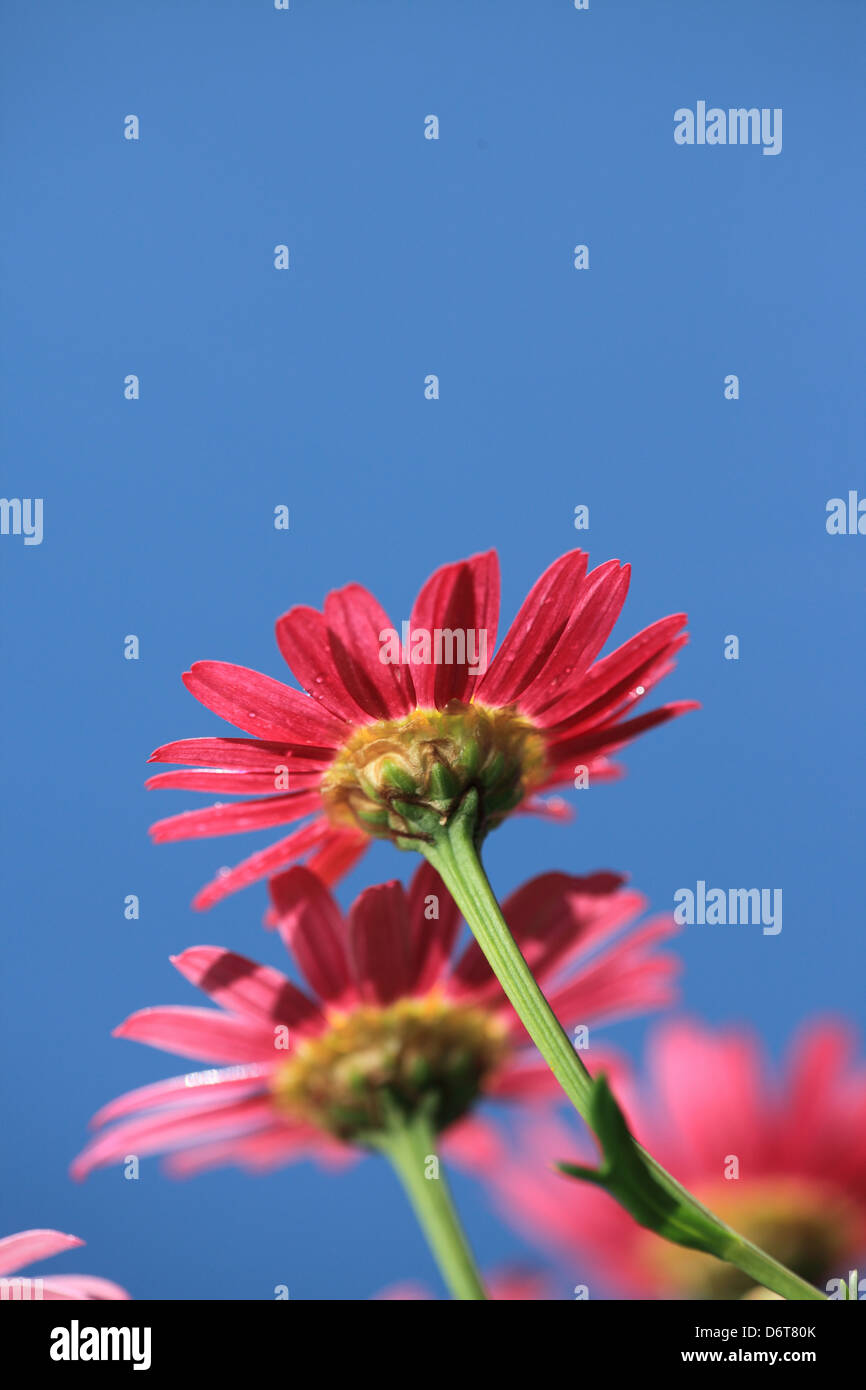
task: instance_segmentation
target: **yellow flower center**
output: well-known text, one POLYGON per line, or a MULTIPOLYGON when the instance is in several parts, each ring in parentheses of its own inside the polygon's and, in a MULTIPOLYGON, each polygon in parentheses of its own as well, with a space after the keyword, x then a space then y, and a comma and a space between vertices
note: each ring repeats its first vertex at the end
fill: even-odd
POLYGON ((387 1124, 386 1107, 395 1108, 409 1119, 423 1107, 437 1130, 442 1130, 466 1113, 476 1099, 486 1077, 498 1066, 508 1049, 505 1025, 482 1009, 450 1003, 432 993, 417 999, 402 999, 388 1006, 363 1006, 344 1014, 333 1014, 328 1031, 299 1043, 293 1056, 278 1069, 272 1085, 277 1105, 296 1119, 303 1119, 344 1139, 364 1142, 364 1136, 381 1132, 387 1124))
MULTIPOLYGON (((737 1192, 738 1182, 697 1192, 698 1197, 725 1222, 803 1278, 821 1288, 830 1276, 848 1274, 842 1267, 858 1225, 854 1207, 838 1192, 815 1183, 793 1179, 762 1179, 749 1184, 748 1192, 737 1192)), ((743 1297, 754 1286, 754 1279, 715 1258, 655 1239, 647 1240, 644 1253, 648 1267, 680 1290, 695 1298, 729 1300, 743 1297)))
POLYGON ((358 825, 370 835, 388 838, 405 848, 429 836, 430 825, 443 824, 471 786, 480 792, 481 834, 497 825, 526 795, 545 780, 545 747, 543 737, 526 718, 511 707, 493 708, 453 701, 444 710, 420 709, 398 719, 381 721, 357 729, 324 775, 321 787, 326 810, 333 823, 358 825))

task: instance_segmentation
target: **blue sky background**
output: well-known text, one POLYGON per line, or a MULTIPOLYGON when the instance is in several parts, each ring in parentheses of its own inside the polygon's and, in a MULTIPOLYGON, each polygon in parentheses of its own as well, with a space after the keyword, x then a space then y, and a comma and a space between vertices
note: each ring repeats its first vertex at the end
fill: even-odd
MULTIPOLYGON (((686 1006, 708 1020, 751 1023, 776 1055, 804 1016, 839 1011, 862 1025, 863 609, 865 538, 826 535, 826 500, 866 486, 863 464, 863 6, 854 0, 708 4, 542 0, 304 3, 277 13, 267 1, 10 4, 4 6, 3 433, 3 495, 45 498, 44 544, 0 537, 3 576, 5 856, 3 1231, 50 1225, 85 1236, 89 1248, 52 1264, 117 1277, 138 1297, 266 1299, 283 1282, 295 1298, 364 1299, 398 1278, 438 1279, 390 1172, 371 1160, 339 1178, 303 1165, 257 1181, 232 1171, 174 1184, 148 1159, 137 1184, 104 1170, 79 1187, 65 1177, 93 1110, 120 1091, 181 1070, 171 1058, 108 1036, 125 1014, 148 1003, 199 1002, 166 957, 195 942, 216 942, 279 964, 280 943, 261 929, 262 885, 197 916, 188 907, 197 886, 272 835, 151 848, 147 824, 207 797, 142 791, 147 754, 166 739, 229 731, 185 692, 179 676, 194 658, 226 659, 282 676, 271 629, 279 613, 352 579, 367 583, 399 622, 432 567, 494 544, 501 551, 505 620, 552 558, 583 541, 595 563, 616 555, 635 567, 617 642, 668 611, 688 610, 693 638, 662 698, 700 698, 704 708, 629 749, 626 781, 573 795, 580 817, 567 828, 515 821, 489 841, 488 870, 502 892, 543 869, 623 868, 660 909, 686 884, 783 887, 784 929, 694 927, 681 938, 686 1006), (783 149, 676 147, 672 112, 697 102, 784 108, 783 149), (574 244, 590 245, 590 271, 572 269, 574 244), (574 533, 575 504, 590 505, 590 532, 574 533), (125 894, 141 895, 141 920, 123 919, 125 894), (290 245, 291 270, 273 270, 275 244, 290 245), (141 400, 123 400, 125 374, 140 375, 141 400), (277 503, 291 507, 290 532, 272 529, 277 503), (141 660, 122 659, 125 634, 140 636, 141 660), (722 659, 727 633, 740 636, 740 662, 722 659), (723 399, 723 378, 740 375, 741 400, 723 399), (426 374, 440 375, 441 400, 424 400, 426 374), (128 113, 142 122, 137 144, 121 136, 128 113), (428 113, 442 122, 439 142, 422 138, 428 113)), ((458 1175, 454 1186, 485 1268, 528 1252, 489 1210, 477 1185, 458 1175)), ((344 903, 365 884, 412 870, 411 861, 379 846, 340 890, 344 903)), ((638 1058, 645 1026, 634 1022, 608 1034, 638 1058)), ((589 1271, 577 1265, 559 1275, 562 1296, 589 1271)))

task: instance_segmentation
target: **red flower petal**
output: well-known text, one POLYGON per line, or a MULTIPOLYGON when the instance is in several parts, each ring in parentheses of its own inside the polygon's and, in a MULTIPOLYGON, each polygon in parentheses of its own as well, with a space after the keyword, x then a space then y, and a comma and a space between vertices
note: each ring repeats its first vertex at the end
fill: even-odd
POLYGON ((220 804, 180 813, 156 822, 149 830, 155 843, 174 842, 180 840, 257 830, 299 820, 321 807, 321 796, 318 789, 289 792, 251 801, 220 804))
MULTIPOLYGON (((620 875, 603 872, 583 878, 552 871, 530 880, 503 901, 502 910, 513 936, 534 974, 548 975, 577 943, 584 945, 597 939, 603 929, 612 930, 642 910, 645 901, 641 895, 619 891, 625 880, 620 875)), ((472 940, 456 965, 450 983, 453 992, 499 997, 500 986, 477 942, 472 940)))
POLYGON ((374 719, 391 719, 407 713, 415 706, 415 694, 408 665, 381 662, 382 640, 379 635, 393 626, 384 610, 367 590, 359 584, 350 584, 326 596, 325 619, 328 628, 331 656, 348 693, 374 719))
POLYGON ((562 1096, 560 1084, 545 1061, 520 1056, 515 1060, 507 1063, 491 1078, 485 1088, 486 1093, 492 1098, 512 1101, 557 1100, 562 1096))
POLYGON ((453 948, 461 920, 459 910, 437 872, 424 860, 413 876, 408 889, 409 935, 409 987, 413 993, 420 994, 429 990, 443 976, 453 948), (437 912, 434 918, 427 917, 428 910, 437 912))
POLYGON ((619 561, 613 560, 599 566, 585 578, 568 622, 543 667, 519 694, 520 708, 530 714, 544 708, 567 686, 578 681, 588 669, 607 639, 620 614, 628 589, 630 574, 629 566, 620 567, 619 561))
POLYGON ((667 660, 687 642, 686 634, 678 635, 687 619, 685 614, 676 614, 660 620, 642 631, 608 656, 595 663, 573 687, 562 691, 552 703, 536 714, 537 722, 547 729, 558 733, 569 731, 572 724, 587 725, 596 722, 622 705, 637 686, 643 685, 648 689, 657 663, 667 660))
POLYGON ((678 970, 678 961, 670 955, 632 961, 614 952, 597 962, 585 968, 576 979, 548 995, 551 1008, 565 1025, 575 1022, 597 1026, 670 1006, 677 999, 673 983, 678 970))
POLYGON ((97 1167, 124 1160, 131 1152, 139 1157, 195 1142, 220 1133, 236 1135, 268 1124, 274 1115, 272 1098, 257 1096, 207 1111, 198 1109, 180 1113, 148 1115, 121 1124, 93 1139, 71 1165, 70 1173, 77 1180, 81 1180, 97 1167))
MULTIPOLYGON (((316 801, 310 803, 309 809, 315 809, 320 803, 319 788, 322 771, 289 773, 287 763, 278 764, 266 772, 252 772, 229 770, 207 770, 191 769, 175 770, 155 775, 145 782, 146 789, 180 789, 201 792, 217 792, 227 795, 243 795, 253 793, 270 794, 270 801, 277 795, 277 781, 291 781, 293 794, 316 788, 316 801)), ((282 823, 290 818, 282 816, 274 823, 282 823)), ((212 833, 230 833, 221 829, 212 833)), ((297 818, 307 813, 302 811, 297 818)), ((261 828, 257 825, 247 828, 261 828)))
POLYGON ((476 698, 486 704, 498 707, 514 702, 546 664, 570 620, 586 572, 587 555, 579 550, 574 550, 556 560, 535 583, 506 634, 501 647, 488 671, 476 687, 476 698))
POLYGON ((667 704, 624 722, 610 722, 589 731, 556 741, 549 747, 549 754, 557 765, 568 764, 575 758, 606 754, 628 742, 641 733, 667 722, 683 713, 701 707, 696 701, 680 701, 667 704))
POLYGON ((334 660, 331 650, 327 624, 323 615, 310 607, 299 606, 290 610, 276 622, 276 639, 280 652, 295 676, 310 696, 339 719, 354 725, 367 723, 368 711, 353 698, 334 660))
POLYGON ((131 1296, 128 1292, 114 1282, 94 1276, 77 1275, 53 1276, 41 1280, 41 1298, 46 1301, 113 1301, 130 1300, 131 1296))
POLYGON ((200 661, 182 676, 186 687, 202 704, 234 725, 264 740, 281 741, 290 745, 337 748, 345 736, 345 725, 324 711, 305 695, 250 669, 222 662, 200 661))
POLYGON ((369 848, 369 837, 361 832, 352 830, 339 831, 334 829, 326 840, 309 858, 306 866, 320 878, 325 884, 330 886, 346 875, 369 848))
POLYGON ((290 771, 316 771, 325 769, 333 760, 333 749, 306 747, 295 752, 287 748, 285 743, 249 739, 216 737, 180 740, 162 746, 151 754, 149 761, 255 772, 270 772, 276 765, 287 764, 290 771))
POLYGON ((133 1014, 114 1030, 114 1036, 129 1038, 183 1056, 193 1057, 201 1061, 228 1062, 270 1062, 274 1056, 274 1034, 271 1028, 246 1018, 231 1016, 222 1012, 197 1007, 179 1006, 161 1006, 143 1009, 133 1014))
MULTIPOLYGON (((434 573, 421 589, 411 614, 410 631, 423 628, 433 636, 437 629, 463 632, 465 645, 469 646, 469 633, 474 633, 475 651, 479 655, 479 633, 486 633, 486 652, 488 662, 494 651, 498 624, 500 589, 498 558, 495 550, 442 567, 434 573)), ((482 674, 470 674, 468 661, 412 665, 412 670, 418 708, 444 708, 451 699, 469 701, 483 678, 482 674)))
POLYGON ((365 889, 354 902, 349 915, 350 954, 360 994, 366 1002, 386 1005, 407 992, 409 979, 409 922, 405 893, 400 882, 392 881, 365 889))
POLYGON ((319 1032, 325 1022, 320 1010, 314 1002, 278 971, 218 947, 200 946, 189 949, 170 959, 182 975, 230 1012, 268 1024, 279 1023, 303 1034, 319 1032))
POLYGON ((85 1242, 79 1238, 50 1229, 41 1228, 23 1231, 0 1239, 0 1277, 14 1272, 38 1259, 47 1258, 68 1249, 83 1246, 85 1242))
POLYGON ((284 868, 312 848, 321 846, 341 833, 334 830, 324 817, 320 816, 275 844, 257 852, 233 868, 221 874, 200 890, 193 901, 193 907, 199 910, 208 908, 232 893, 284 868))
POLYGON ((91 1128, 99 1128, 115 1120, 142 1110, 177 1105, 188 1107, 199 1105, 205 1107, 225 1104, 226 1096, 233 1098, 263 1091, 274 1065, 257 1063, 209 1069, 171 1078, 137 1088, 116 1098, 104 1106, 91 1118, 91 1128))
POLYGON ((171 1154, 164 1166, 171 1176, 185 1178, 218 1166, 232 1164, 251 1172, 263 1172, 313 1152, 318 1156, 329 1147, 322 1135, 307 1125, 296 1124, 286 1119, 280 1119, 249 1134, 242 1134, 235 1138, 199 1144, 192 1149, 171 1154))
POLYGON ((318 997, 333 1006, 342 1006, 356 997, 349 964, 346 926, 337 904, 315 873, 303 866, 296 866, 271 879, 269 885, 273 908, 272 918, 289 953, 294 957, 310 986, 318 997))
POLYGON ((441 1150, 444 1155, 462 1166, 483 1176, 488 1176, 491 1169, 502 1161, 505 1151, 500 1137, 494 1126, 484 1119, 470 1115, 450 1127, 441 1138, 441 1150))

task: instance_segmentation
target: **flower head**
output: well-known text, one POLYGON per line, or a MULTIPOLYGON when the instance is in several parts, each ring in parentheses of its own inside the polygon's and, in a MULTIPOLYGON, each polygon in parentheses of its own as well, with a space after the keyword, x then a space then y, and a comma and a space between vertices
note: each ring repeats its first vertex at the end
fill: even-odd
POLYGON ((128 1300, 131 1296, 119 1285, 98 1277, 82 1275, 20 1276, 18 1272, 36 1260, 50 1257, 69 1249, 80 1247, 85 1243, 80 1238, 50 1229, 31 1229, 0 1239, 0 1300, 128 1300))
POLYGON ((252 795, 252 799, 187 812, 158 822, 151 831, 158 842, 307 823, 217 878, 198 894, 194 905, 207 908, 228 894, 304 858, 325 882, 334 882, 357 861, 372 837, 387 837, 403 848, 416 847, 435 822, 444 822, 470 787, 479 791, 479 839, 512 811, 567 815, 563 802, 538 795, 557 787, 616 775, 608 756, 644 731, 695 706, 681 701, 633 717, 632 710, 668 671, 685 640, 683 614, 662 618, 599 661, 626 596, 630 569, 612 560, 587 573, 587 556, 577 549, 556 560, 534 585, 491 663, 499 611, 499 566, 495 551, 440 568, 423 586, 401 638, 371 593, 355 583, 328 595, 323 611, 294 607, 277 622, 277 645, 306 694, 246 668, 212 661, 197 662, 183 680, 196 699, 253 738, 199 738, 170 743, 154 751, 151 761, 190 765, 149 779, 148 786, 252 795))
MULTIPOLYGON (((658 1026, 649 1048, 649 1088, 636 1088, 628 1074, 617 1075, 617 1089, 636 1137, 717 1216, 820 1289, 831 1279, 847 1279, 850 1263, 866 1252, 866 1071, 852 1064, 852 1041, 845 1027, 831 1022, 813 1024, 796 1042, 784 1081, 772 1082, 757 1042, 741 1031, 716 1032, 695 1023, 675 1022, 658 1026)), ((549 1170, 550 1161, 571 1158, 575 1144, 570 1135, 546 1124, 530 1133, 523 1160, 509 1164, 497 1179, 505 1213, 525 1228, 575 1258, 588 1259, 613 1283, 631 1295, 729 1299, 746 1295, 754 1280, 711 1256, 668 1243, 634 1223, 605 1192, 549 1170)))
MULTIPOLYGON (((493 1136, 472 1115, 483 1096, 524 1101, 555 1095, 557 1083, 533 1052, 494 975, 474 941, 452 960, 460 926, 458 911, 434 870, 424 862, 406 890, 395 881, 364 890, 345 919, 324 884, 305 866, 296 866, 271 882, 274 923, 309 985, 309 994, 276 970, 217 947, 193 947, 172 962, 221 1007, 217 1010, 171 1006, 141 1010, 120 1026, 116 1033, 207 1063, 224 1064, 142 1088, 109 1104, 93 1120, 97 1128, 118 1121, 90 1143, 73 1167, 77 1177, 131 1153, 172 1152, 175 1173, 228 1162, 255 1169, 270 1168, 308 1151, 330 1159, 346 1157, 352 1148, 373 1147, 394 1109, 409 1121, 421 1110, 456 1153, 470 1159, 492 1153, 493 1136)), ((504 913, 517 940, 563 1021, 588 1024, 669 1003, 676 960, 655 949, 675 928, 670 916, 655 920, 617 936, 645 908, 645 900, 611 872, 578 878, 552 872, 525 884, 505 902, 504 913)))

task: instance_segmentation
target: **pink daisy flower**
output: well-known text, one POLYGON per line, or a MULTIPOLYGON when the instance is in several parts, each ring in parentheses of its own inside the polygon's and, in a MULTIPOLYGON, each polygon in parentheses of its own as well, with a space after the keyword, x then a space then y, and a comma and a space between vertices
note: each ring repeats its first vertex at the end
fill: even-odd
MULTIPOLYGON (((396 1106, 407 1119, 423 1110, 437 1133, 447 1132, 451 1155, 468 1163, 488 1163, 500 1154, 496 1133, 472 1114, 482 1097, 528 1102, 557 1094, 557 1084, 529 1041, 476 943, 454 952, 461 921, 456 907, 433 868, 422 862, 407 889, 394 881, 362 891, 345 919, 328 890, 310 869, 298 865, 270 882, 277 930, 310 987, 305 992, 278 971, 217 947, 195 946, 172 960, 178 971, 215 1001, 218 1010, 175 1006, 146 1008, 127 1019, 115 1033, 214 1066, 136 1089, 105 1106, 92 1121, 100 1132, 73 1164, 74 1177, 133 1154, 171 1153, 170 1171, 181 1175, 228 1162, 259 1172, 311 1153, 327 1161, 342 1160, 385 1127, 384 1105, 396 1106)), ((548 987, 550 1002, 564 1023, 594 1024, 670 1003, 677 959, 656 949, 676 928, 670 915, 630 928, 646 906, 643 896, 623 886, 622 877, 605 872, 582 878, 549 872, 522 886, 504 902, 504 914, 535 975, 548 987)))
POLYGON ((534 585, 493 660, 499 609, 499 568, 495 551, 442 567, 425 583, 413 607, 408 632, 398 634, 373 595, 356 583, 327 595, 323 614, 309 607, 293 607, 276 624, 277 645, 306 694, 247 668, 213 661, 196 662, 183 680, 203 705, 253 737, 190 738, 158 747, 150 761, 189 765, 151 778, 147 785, 224 794, 251 794, 251 799, 189 811, 155 823, 153 839, 163 842, 305 823, 205 886, 193 902, 200 909, 303 858, 329 884, 351 869, 373 836, 390 838, 402 848, 416 847, 422 835, 408 808, 426 806, 445 818, 468 787, 478 788, 481 804, 479 838, 512 811, 569 814, 558 797, 546 802, 540 794, 582 778, 596 781, 617 773, 608 757, 639 734, 695 706, 681 701, 635 715, 633 711, 670 668, 685 640, 683 613, 660 619, 599 661, 627 594, 630 568, 612 559, 587 573, 587 556, 577 549, 555 561, 534 585))
POLYGON ((82 1275, 58 1275, 46 1277, 41 1275, 21 1276, 17 1272, 36 1261, 85 1244, 80 1238, 49 1229, 31 1229, 0 1239, 0 1299, 32 1301, 41 1300, 129 1300, 130 1294, 116 1283, 97 1277, 82 1275))
MULTIPOLYGON (((833 1278, 847 1281, 850 1268, 866 1251, 866 1067, 854 1061, 853 1039, 839 1022, 818 1022, 805 1029, 794 1046, 783 1077, 773 1079, 759 1044, 744 1030, 715 1031, 690 1021, 658 1025, 648 1048, 649 1086, 639 1087, 630 1076, 617 1075, 617 1093, 634 1134, 694 1195, 727 1223, 821 1290, 833 1278)), ((752 1281, 737 1269, 708 1255, 671 1244, 638 1225, 602 1190, 552 1171, 551 1162, 574 1159, 574 1137, 556 1125, 542 1124, 530 1131, 521 1162, 511 1162, 495 1176, 504 1211, 523 1229, 582 1263, 587 1260, 615 1287, 632 1297, 734 1298, 745 1295, 752 1281)))

